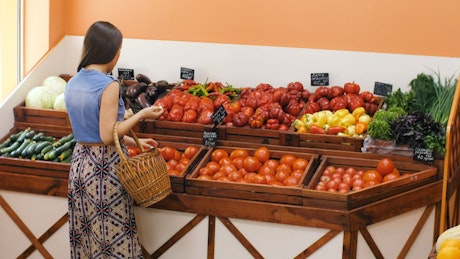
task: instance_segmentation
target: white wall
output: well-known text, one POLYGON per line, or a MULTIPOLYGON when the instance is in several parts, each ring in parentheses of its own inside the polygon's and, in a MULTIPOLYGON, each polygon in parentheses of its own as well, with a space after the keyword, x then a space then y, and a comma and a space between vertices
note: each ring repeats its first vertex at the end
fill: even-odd
MULTIPOLYGON (((207 80, 227 82, 237 87, 255 86, 259 83, 269 83, 276 87, 284 85, 292 81, 300 81, 309 88, 309 73, 326 72, 330 73, 330 85, 342 85, 348 81, 354 81, 360 84, 363 90, 372 90, 375 81, 393 84, 395 89, 400 88, 407 90, 407 84, 421 72, 431 73, 430 69, 439 70, 444 77, 457 73, 460 66, 460 58, 451 58, 340 51, 202 43, 125 39, 118 67, 133 68, 136 73, 144 73, 153 80, 179 81, 180 66, 195 68, 196 81, 203 82, 207 80)), ((45 77, 64 73, 75 74, 81 50, 82 37, 67 36, 41 60, 41 61, 20 83, 15 90, 0 106, 1 121, 0 128, 0 135, 4 136, 13 126, 14 120, 12 108, 24 100, 27 93, 31 88, 40 84, 45 77)), ((270 258, 285 258, 287 251, 300 252, 327 230, 248 221, 235 219, 234 223, 263 254, 270 258), (281 241, 293 250, 279 250, 270 243, 281 241)), ((38 236, 67 210, 65 198, 49 197, 0 191, 1 195, 5 198, 38 236), (40 205, 40 209, 35 210, 29 205, 40 205)), ((141 227, 140 234, 146 246, 151 252, 169 238, 168 234, 172 234, 195 215, 184 213, 138 208, 136 212, 141 227)), ((378 245, 386 248, 382 252, 386 258, 395 258, 403 243, 423 210, 419 209, 369 227, 378 245)), ((207 219, 165 254, 164 258, 205 258, 207 219)), ((9 234, 0 236, 0 258, 14 258, 29 245, 28 241, 1 209, 0 212, 0 232, 9 234)), ((216 258, 249 258, 248 254, 218 221, 216 243, 216 258)), ((432 214, 407 258, 425 258, 429 253, 432 244, 433 218, 432 214)), ((68 257, 67 233, 65 227, 45 245, 62 258, 68 257)), ((336 237, 311 258, 341 258, 342 234, 336 237)), ((361 236, 359 235, 358 258, 369 258, 373 257, 361 236)), ((30 258, 42 258, 36 253, 30 258)))

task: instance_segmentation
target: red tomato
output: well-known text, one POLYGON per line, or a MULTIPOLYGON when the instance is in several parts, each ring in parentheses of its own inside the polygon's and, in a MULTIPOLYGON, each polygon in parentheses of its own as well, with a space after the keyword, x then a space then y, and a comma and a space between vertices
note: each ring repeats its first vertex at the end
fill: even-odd
POLYGON ((192 159, 197 152, 198 152, 199 148, 195 146, 187 146, 182 155, 184 157, 190 159, 192 159))
POLYGON ((212 176, 214 173, 210 170, 211 169, 207 167, 203 167, 199 169, 199 175, 205 175, 212 176))
POLYGON ((241 179, 243 178, 243 174, 239 171, 233 171, 228 174, 228 177, 231 181, 236 182, 241 179))
POLYGON ((179 176, 181 173, 181 171, 175 169, 172 169, 168 170, 168 175, 170 175, 179 176))
POLYGON ((174 159, 176 152, 175 154, 176 149, 170 146, 166 146, 162 148, 160 148, 160 153, 165 160, 166 161, 170 161, 168 160, 174 159))
POLYGON ((228 164, 232 164, 233 162, 234 161, 230 158, 228 157, 224 157, 220 159, 218 163, 221 165, 228 164))
POLYGON ((214 161, 211 161, 207 163, 205 167, 209 168, 210 173, 213 174, 220 170, 221 167, 220 164, 214 161))
POLYGON ((239 169, 243 168, 244 166, 244 158, 242 157, 236 157, 232 160, 232 164, 233 164, 239 169))
POLYGON ((222 158, 227 157, 229 156, 227 151, 223 149, 219 148, 213 150, 211 154, 211 160, 217 162, 219 162, 222 158))
POLYGON ((296 157, 294 155, 290 154, 287 154, 283 155, 280 159, 280 164, 286 164, 290 166, 291 168, 293 164, 296 159, 296 157))
POLYGON ((277 170, 275 169, 279 166, 279 162, 278 161, 273 159, 270 159, 266 161, 265 160, 264 165, 265 165, 274 170, 277 170))
POLYGON ((303 158, 298 158, 293 162, 292 166, 292 169, 295 170, 297 169, 304 170, 307 168, 308 164, 308 160, 303 158))
POLYGON ((249 156, 244 159, 243 168, 250 172, 256 172, 261 168, 262 164, 258 159, 252 156, 249 156))
POLYGON ((252 183, 261 184, 265 184, 267 183, 266 179, 264 175, 256 174, 255 173, 252 179, 252 183))
POLYGON ((360 86, 357 84, 353 82, 348 82, 344 84, 344 92, 348 94, 359 94, 360 90, 360 86))
POLYGON ((286 186, 297 186, 299 182, 299 179, 293 176, 289 176, 284 179, 283 184, 286 186))
POLYGON ((370 170, 366 170, 364 174, 363 175, 363 180, 366 182, 370 182, 381 183, 383 179, 383 177, 378 171, 371 169, 370 170))
POLYGON ((245 149, 238 148, 233 150, 232 150, 230 154, 230 158, 233 159, 237 157, 241 157, 245 158, 250 155, 249 154, 247 150, 245 149))
POLYGON ((219 172, 223 172, 227 175, 231 173, 231 172, 238 171, 238 169, 232 164, 225 164, 223 165, 222 165, 219 171, 219 172))
POLYGON ((393 161, 389 158, 384 158, 380 159, 377 165, 377 170, 380 174, 385 175, 393 172, 394 168, 395 168, 394 165, 393 161))
POLYGON ((212 176, 206 175, 201 175, 197 177, 197 179, 204 180, 213 180, 212 176))
POLYGON ((259 148, 255 150, 253 156, 257 159, 262 163, 270 159, 270 152, 268 148, 266 147, 259 147, 259 148))

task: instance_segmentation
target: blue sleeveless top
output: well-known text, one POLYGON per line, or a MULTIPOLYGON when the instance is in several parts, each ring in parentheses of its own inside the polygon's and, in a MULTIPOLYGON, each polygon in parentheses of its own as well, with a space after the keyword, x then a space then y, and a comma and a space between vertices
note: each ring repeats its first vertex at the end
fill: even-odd
MULTIPOLYGON (((100 113, 100 105, 102 93, 110 83, 117 80, 117 79, 113 77, 96 70, 87 70, 83 68, 70 79, 65 89, 65 100, 67 112, 69 117, 75 139, 77 142, 100 143, 102 142, 99 129, 100 113)), ((118 103, 118 110, 117 121, 122 121, 125 113, 124 102, 120 95, 118 103)))

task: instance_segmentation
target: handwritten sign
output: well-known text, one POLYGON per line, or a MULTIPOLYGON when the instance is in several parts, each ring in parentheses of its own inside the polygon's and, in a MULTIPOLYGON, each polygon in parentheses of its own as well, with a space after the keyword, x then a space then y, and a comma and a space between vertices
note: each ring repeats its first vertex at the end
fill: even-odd
POLYGON ((209 147, 209 146, 213 147, 216 146, 218 137, 217 136, 217 132, 213 131, 203 131, 203 145, 209 147))
POLYGON ((329 84, 329 74, 327 73, 311 73, 311 86, 328 86, 329 84))
POLYGON ((211 118, 215 126, 221 123, 227 115, 227 111, 225 109, 223 105, 222 104, 211 116, 211 118))
POLYGON ((374 87, 374 94, 382 96, 387 96, 388 94, 392 92, 392 87, 394 87, 390 84, 379 82, 375 82, 374 87))
POLYGON ((134 73, 134 69, 120 68, 118 68, 118 76, 120 80, 134 80, 135 78, 134 73))
POLYGON ((194 69, 183 67, 181 67, 180 70, 180 78, 186 80, 193 80, 194 78, 194 69))
POLYGON ((416 148, 415 147, 413 155, 413 159, 416 160, 426 162, 430 162, 434 161, 434 159, 433 150, 428 149, 416 148))

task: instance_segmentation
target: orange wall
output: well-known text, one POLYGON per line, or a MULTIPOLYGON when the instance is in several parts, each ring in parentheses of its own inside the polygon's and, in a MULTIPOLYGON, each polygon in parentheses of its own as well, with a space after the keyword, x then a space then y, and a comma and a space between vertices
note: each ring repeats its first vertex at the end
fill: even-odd
MULTIPOLYGON (((227 1, 205 0, 172 0, 168 1, 152 0, 66 0, 64 14, 65 34, 74 35, 83 35, 90 24, 97 20, 108 20, 118 26, 128 38, 207 42, 296 47, 390 53, 397 53, 438 56, 460 57, 460 36, 458 32, 459 22, 455 19, 460 8, 460 1, 456 0, 433 1, 429 0, 366 0, 330 0, 324 1, 302 0, 237 0, 227 1)), ((51 3, 56 4, 61 1, 55 0, 51 3)))

